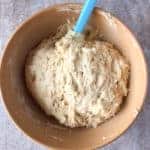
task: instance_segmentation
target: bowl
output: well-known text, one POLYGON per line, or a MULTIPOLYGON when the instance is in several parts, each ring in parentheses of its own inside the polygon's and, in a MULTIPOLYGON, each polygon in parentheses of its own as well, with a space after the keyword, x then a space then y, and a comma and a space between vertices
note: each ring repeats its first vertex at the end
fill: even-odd
POLYGON ((30 50, 36 46, 43 39, 56 32, 57 29, 60 25, 65 23, 68 19, 77 18, 81 9, 81 4, 60 4, 43 10, 31 17, 20 26, 11 37, 4 51, 0 68, 0 77, 1 93, 5 107, 9 115, 18 127, 27 135, 36 141, 50 148, 58 149, 83 150, 93 149, 99 147, 101 147, 111 142, 127 130, 136 118, 143 104, 146 93, 147 85, 147 70, 143 52, 140 46, 133 35, 125 25, 116 18, 108 13, 96 7, 91 18, 90 23, 94 28, 98 28, 100 32, 106 40, 114 44, 130 62, 131 68, 129 87, 129 92, 120 111, 116 116, 95 128, 68 128, 61 125, 51 117, 45 115, 45 114, 34 101, 34 100, 30 95, 26 87, 24 79, 24 69, 25 59, 30 50))

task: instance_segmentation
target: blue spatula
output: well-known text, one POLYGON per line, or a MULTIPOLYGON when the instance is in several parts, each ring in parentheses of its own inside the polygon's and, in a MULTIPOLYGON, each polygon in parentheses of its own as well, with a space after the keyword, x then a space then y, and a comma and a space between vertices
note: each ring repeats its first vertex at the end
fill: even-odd
POLYGON ((77 33, 82 33, 91 15, 96 3, 96 0, 86 0, 81 12, 79 17, 74 28, 74 31, 77 33))

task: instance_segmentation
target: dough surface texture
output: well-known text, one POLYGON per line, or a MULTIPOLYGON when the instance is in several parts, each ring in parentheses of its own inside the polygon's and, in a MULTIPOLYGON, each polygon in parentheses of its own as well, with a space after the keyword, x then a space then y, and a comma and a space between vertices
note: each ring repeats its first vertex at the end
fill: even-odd
POLYGON ((31 51, 28 56, 25 67, 25 75, 27 86, 32 95, 44 111, 49 115, 54 117, 62 124, 69 127, 95 127, 101 123, 114 116, 118 111, 123 100, 123 96, 127 96, 127 84, 129 76, 129 65, 127 61, 113 45, 105 41, 95 40, 86 40, 85 35, 75 35, 74 31, 69 30, 66 34, 62 35, 61 36, 57 34, 53 37, 44 40, 40 43, 38 47, 31 51))

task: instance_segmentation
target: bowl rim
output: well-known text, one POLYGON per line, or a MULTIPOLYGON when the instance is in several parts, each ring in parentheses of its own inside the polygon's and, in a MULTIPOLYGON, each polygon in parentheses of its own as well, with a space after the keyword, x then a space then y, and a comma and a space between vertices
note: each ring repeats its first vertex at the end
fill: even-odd
MULTIPOLYGON (((23 29, 26 24, 31 21, 36 17, 45 12, 58 7, 68 6, 69 5, 75 7, 79 7, 79 9, 82 5, 82 3, 60 3, 52 5, 51 5, 45 8, 43 8, 39 10, 36 11, 38 12, 34 12, 31 16, 27 17, 24 21, 20 23, 9 36, 1 52, 0 57, 0 96, 2 100, 2 104, 4 109, 11 121, 15 126, 15 127, 23 132, 25 136, 32 140, 34 142, 40 144, 45 147, 49 148, 53 148, 56 149, 61 147, 53 146, 55 145, 50 146, 45 143, 40 141, 41 140, 36 139, 29 134, 19 125, 17 123, 13 117, 12 118, 11 113, 8 108, 5 102, 2 90, 1 77, 1 67, 5 53, 6 52, 14 37, 19 31, 23 29)), ((136 37, 129 27, 119 18, 110 12, 107 11, 103 9, 98 6, 96 6, 95 9, 101 13, 108 14, 112 16, 115 19, 123 26, 125 27, 128 32, 132 35, 132 37, 135 41, 140 50, 141 56, 143 57, 145 69, 145 87, 143 95, 143 99, 141 105, 139 106, 139 110, 137 115, 136 117, 132 119, 131 123, 128 124, 127 128, 116 136, 116 137, 109 141, 104 143, 101 145, 95 145, 95 147, 88 147, 91 148, 101 148, 108 145, 113 142, 126 132, 135 122, 137 118, 142 110, 147 95, 148 87, 148 67, 146 59, 144 53, 144 51, 136 37)), ((61 149, 63 150, 65 148, 61 149)))

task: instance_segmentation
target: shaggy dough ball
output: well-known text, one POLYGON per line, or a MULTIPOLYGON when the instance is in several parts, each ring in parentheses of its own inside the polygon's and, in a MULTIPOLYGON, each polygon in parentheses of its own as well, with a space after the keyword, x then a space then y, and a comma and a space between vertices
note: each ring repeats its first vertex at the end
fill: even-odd
POLYGON ((40 105, 48 115, 54 116, 60 123, 70 127, 80 127, 84 126, 89 127, 95 127, 99 124, 103 122, 107 119, 115 115, 119 108, 121 103, 122 103, 123 97, 127 95, 127 84, 129 73, 129 66, 125 59, 113 45, 107 42, 95 40, 90 40, 92 41, 85 40, 84 35, 77 35, 75 36, 73 31, 70 31, 58 40, 58 36, 44 40, 36 49, 31 52, 27 58, 27 62, 25 68, 25 74, 27 86, 33 96, 40 105))

